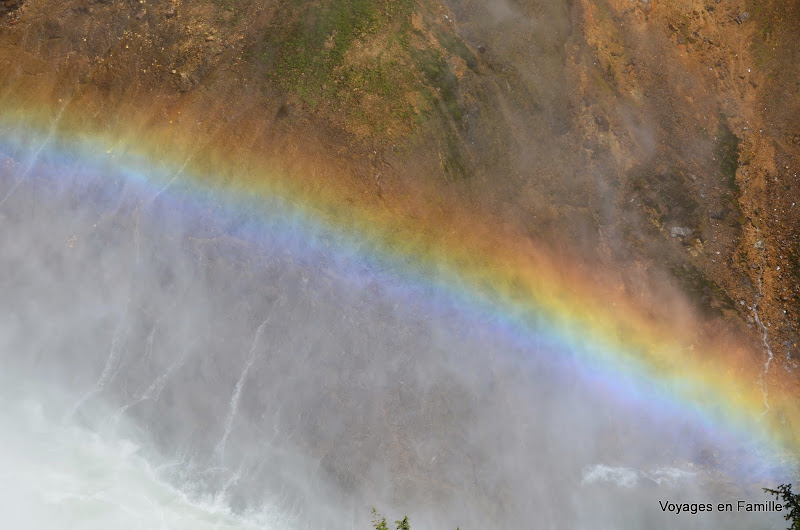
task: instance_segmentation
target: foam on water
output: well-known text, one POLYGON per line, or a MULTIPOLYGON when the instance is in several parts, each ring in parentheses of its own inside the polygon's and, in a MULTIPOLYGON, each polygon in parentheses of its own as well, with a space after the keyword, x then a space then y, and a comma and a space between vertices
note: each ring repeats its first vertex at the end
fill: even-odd
POLYGON ((650 470, 641 470, 620 466, 611 466, 603 464, 598 464, 585 468, 581 484, 585 486, 592 484, 607 483, 626 488, 632 488, 640 486, 644 483, 673 487, 677 487, 684 483, 689 483, 698 476, 696 472, 673 467, 660 467, 650 470))
POLYGON ((123 437, 95 432, 72 423, 64 424, 47 417, 44 405, 27 398, 24 402, 8 403, 0 409, 0 494, 3 508, 0 512, 0 527, 22 529, 66 528, 75 529, 255 529, 281 530, 289 526, 276 515, 267 512, 245 516, 233 514, 222 496, 192 499, 184 492, 168 483, 160 476, 169 463, 155 468, 141 453, 139 445, 123 437))

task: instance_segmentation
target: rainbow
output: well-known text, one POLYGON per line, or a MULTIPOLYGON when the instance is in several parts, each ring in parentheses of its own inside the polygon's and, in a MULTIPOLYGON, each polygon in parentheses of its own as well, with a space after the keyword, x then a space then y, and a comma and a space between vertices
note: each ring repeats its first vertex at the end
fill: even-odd
MULTIPOLYGON (((539 246, 500 219, 437 201, 435 192, 420 185, 379 201, 362 190, 357 177, 310 164, 277 165, 275 153, 259 153, 259 141, 242 142, 246 132, 215 142, 220 132, 204 130, 195 120, 156 113, 145 108, 138 119, 89 119, 80 102, 53 102, 43 105, 8 97, 0 105, 0 154, 19 163, 16 174, 26 176, 33 167, 69 165, 97 175, 111 168, 143 197, 165 196, 183 206, 210 212, 236 237, 258 244, 263 239, 303 242, 296 255, 305 261, 328 260, 330 267, 354 282, 377 277, 403 301, 420 304, 424 311, 456 310, 486 326, 490 334, 521 347, 543 341, 558 351, 569 352, 613 393, 676 417, 690 417, 719 434, 756 449, 767 465, 794 472, 800 452, 800 393, 792 374, 775 368, 768 379, 768 408, 758 379, 764 365, 759 353, 732 335, 713 334, 686 310, 671 318, 653 309, 653 303, 632 297, 611 274, 582 270, 580 264, 539 246)), ((79 178, 62 185, 80 187, 79 178)))

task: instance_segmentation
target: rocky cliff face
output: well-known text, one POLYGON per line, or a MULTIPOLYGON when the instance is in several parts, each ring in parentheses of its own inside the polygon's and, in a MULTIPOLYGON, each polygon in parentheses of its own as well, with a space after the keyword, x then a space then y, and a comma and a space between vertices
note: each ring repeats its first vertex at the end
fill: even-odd
POLYGON ((798 215, 797 138, 797 94, 800 87, 796 69, 787 66, 797 61, 797 6, 789 2, 754 3, 720 2, 639 3, 635 6, 620 2, 586 4, 581 12, 582 38, 574 59, 584 85, 583 91, 585 105, 601 116, 593 123, 586 115, 584 132, 592 157, 609 160, 609 173, 619 180, 613 196, 625 247, 644 260, 662 253, 677 283, 706 309, 741 322, 763 341, 762 347, 782 368, 795 369, 797 345, 798 270, 796 264, 798 215))

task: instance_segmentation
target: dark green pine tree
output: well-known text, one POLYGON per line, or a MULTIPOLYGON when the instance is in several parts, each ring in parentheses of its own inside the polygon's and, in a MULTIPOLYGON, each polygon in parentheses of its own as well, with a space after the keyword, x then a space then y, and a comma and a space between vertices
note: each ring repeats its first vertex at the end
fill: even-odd
POLYGON ((778 501, 783 500, 785 509, 788 511, 784 516, 786 520, 790 522, 790 526, 786 530, 800 530, 800 494, 793 494, 791 484, 782 484, 776 489, 764 488, 764 491, 775 496, 778 501))

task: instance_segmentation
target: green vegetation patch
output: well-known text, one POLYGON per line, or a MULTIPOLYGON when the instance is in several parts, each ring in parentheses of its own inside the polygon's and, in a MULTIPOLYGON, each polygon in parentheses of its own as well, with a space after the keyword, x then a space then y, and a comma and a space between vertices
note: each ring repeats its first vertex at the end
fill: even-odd
POLYGON ((440 157, 442 170, 451 178, 459 180, 467 178, 470 174, 463 155, 459 147, 460 141, 458 129, 463 123, 464 113, 458 97, 459 80, 442 53, 435 49, 428 48, 424 49, 412 49, 411 53, 416 67, 427 86, 427 90, 423 92, 428 103, 428 107, 438 119, 441 124, 442 142, 440 157))
POLYGON ((702 228, 704 219, 703 210, 696 198, 696 194, 681 174, 674 171, 657 172, 646 169, 641 172, 639 176, 631 181, 631 195, 637 196, 641 199, 641 203, 654 217, 662 225, 670 224, 698 229, 702 228))
MULTIPOLYGON (((478 64, 476 56, 458 35, 444 27, 434 25, 431 29, 438 45, 431 46, 430 36, 418 24, 425 16, 425 3, 418 0, 288 0, 278 8, 258 50, 253 54, 267 64, 269 78, 305 105, 337 120, 343 118, 351 125, 366 126, 372 133, 380 135, 390 130, 410 132, 424 119, 433 118, 444 123, 458 125, 465 115, 459 101, 459 79, 451 66, 455 57, 461 58, 469 68, 475 70, 478 64), (416 9, 419 20, 411 23, 416 9)), ((464 165, 449 153, 447 164, 454 168, 464 165)), ((234 3, 241 0, 215 0, 215 2, 234 3)))
POLYGON ((472 70, 477 69, 477 59, 473 53, 459 36, 453 33, 440 31, 436 33, 436 39, 442 47, 450 53, 463 59, 468 67, 472 70))
POLYGON ((682 289, 706 316, 723 316, 725 311, 735 310, 735 305, 733 301, 720 286, 692 264, 686 263, 679 264, 675 263, 670 265, 670 270, 682 289))
POLYGON ((717 141, 715 147, 715 155, 720 163, 720 170, 725 183, 732 193, 738 196, 739 192, 739 188, 736 182, 736 174, 739 164, 740 150, 739 139, 731 130, 724 116, 720 116, 717 134, 717 141))
POLYGON ((770 70, 776 55, 773 51, 773 47, 775 43, 776 27, 775 23, 781 24, 780 16, 777 13, 785 12, 786 8, 778 2, 759 0, 754 1, 752 0, 748 2, 748 11, 752 16, 753 20, 758 26, 758 30, 753 39, 751 45, 751 50, 757 68, 770 70))
POLYGON ((271 64, 271 77, 282 87, 313 108, 324 103, 333 111, 344 111, 348 117, 363 121, 378 132, 399 121, 408 126, 413 124, 416 115, 404 95, 414 78, 407 65, 403 64, 404 48, 408 46, 407 35, 410 31, 415 0, 328 0, 316 3, 293 0, 277 12, 275 21, 264 37, 264 50, 260 57, 271 64), (370 110, 368 102, 370 97, 378 101, 377 109, 370 110))
POLYGON ((300 20, 294 22, 284 43, 284 49, 277 66, 279 74, 289 83, 297 87, 304 87, 310 90, 319 89, 332 75, 334 70, 342 64, 345 54, 356 38, 377 33, 381 25, 381 19, 377 7, 378 3, 367 0, 335 0, 312 6, 304 10, 300 20))
POLYGON ((219 8, 224 13, 221 17, 220 23, 229 23, 235 26, 240 24, 245 19, 245 8, 241 4, 243 0, 212 0, 215 6, 219 8))
POLYGON ((741 157, 739 139, 731 130, 724 116, 720 114, 714 149, 715 158, 718 160, 721 177, 727 189, 727 193, 722 200, 722 212, 718 218, 724 221, 728 226, 739 227, 745 223, 746 219, 742 211, 739 201, 740 189, 736 180, 736 172, 739 166, 741 157))
MULTIPOLYGON (((450 178, 465 179, 470 173, 463 149, 461 136, 465 114, 461 93, 461 60, 466 66, 465 72, 478 70, 478 58, 453 29, 439 23, 424 0, 287 0, 279 5, 260 43, 252 50, 251 59, 261 61, 266 68, 266 78, 290 95, 290 102, 357 135, 388 138, 408 137, 424 122, 428 122, 425 134, 436 135, 442 169, 450 178)), ((246 0, 214 0, 221 2, 233 2, 246 0)))
POLYGON ((459 123, 463 117, 463 112, 459 105, 457 95, 458 79, 441 53, 433 49, 424 49, 422 50, 413 50, 412 55, 417 68, 430 86, 434 89, 436 93, 429 93, 429 98, 433 100, 441 100, 447 113, 459 123))

